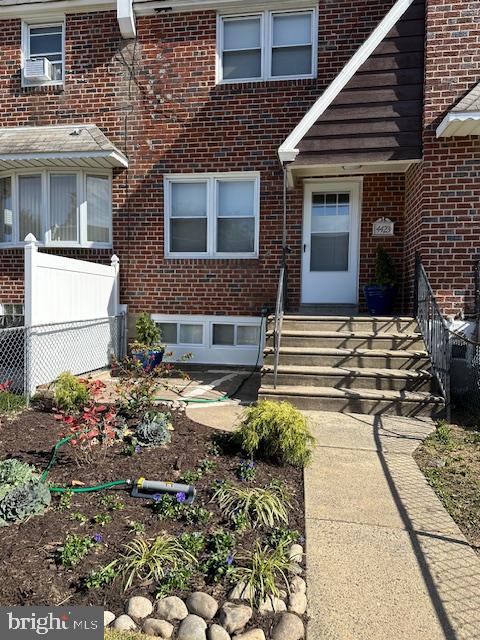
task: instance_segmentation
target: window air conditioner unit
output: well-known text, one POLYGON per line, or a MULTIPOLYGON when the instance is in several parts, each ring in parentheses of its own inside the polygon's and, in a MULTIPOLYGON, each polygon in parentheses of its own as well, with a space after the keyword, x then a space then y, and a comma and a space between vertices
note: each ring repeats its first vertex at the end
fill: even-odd
POLYGON ((47 81, 52 80, 52 66, 50 62, 47 58, 36 58, 34 59, 28 59, 25 61, 24 72, 24 78, 33 81, 47 81))

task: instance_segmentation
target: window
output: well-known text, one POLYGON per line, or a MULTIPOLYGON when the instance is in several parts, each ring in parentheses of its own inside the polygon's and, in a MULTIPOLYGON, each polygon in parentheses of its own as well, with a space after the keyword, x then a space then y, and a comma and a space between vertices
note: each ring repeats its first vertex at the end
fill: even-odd
POLYGON ((165 210, 166 220, 165 251, 167 256, 176 257, 256 257, 258 253, 259 185, 259 174, 247 173, 225 174, 183 176, 170 176, 165 178, 165 210))
POLYGON ((172 345, 178 344, 181 345, 202 345, 204 341, 204 336, 203 325, 198 323, 156 322, 157 325, 160 330, 162 342, 172 345))
POLYGON ((260 330, 259 326, 253 325, 218 324, 213 324, 212 345, 221 346, 258 346, 260 338, 260 330))
POLYGON ((220 16, 218 23, 218 57, 219 61, 218 78, 219 82, 229 82, 316 77, 316 54, 317 14, 315 9, 300 11, 266 11, 252 15, 230 16, 220 16))
POLYGON ((22 242, 29 233, 33 234, 39 242, 52 246, 107 246, 111 244, 111 174, 107 173, 66 170, 46 171, 22 171, 0 175, 0 245, 14 245, 22 242))
POLYGON ((29 59, 34 60, 45 58, 50 61, 51 69, 51 80, 37 81, 23 77, 23 84, 28 86, 42 84, 62 84, 64 80, 64 34, 65 26, 63 22, 52 24, 23 24, 23 37, 22 48, 24 61, 29 59))

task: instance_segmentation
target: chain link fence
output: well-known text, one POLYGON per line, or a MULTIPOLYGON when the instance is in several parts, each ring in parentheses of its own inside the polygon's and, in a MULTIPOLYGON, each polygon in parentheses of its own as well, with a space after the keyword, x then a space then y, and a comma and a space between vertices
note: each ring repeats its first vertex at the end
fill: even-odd
POLYGON ((452 404, 455 409, 461 409, 480 417, 480 344, 477 343, 455 332, 451 334, 451 363, 450 367, 451 387, 451 394, 452 404))
POLYGON ((29 398, 39 385, 51 383, 62 371, 69 371, 75 374, 82 374, 109 366, 114 358, 119 359, 125 356, 126 348, 126 315, 98 319, 39 325, 31 327, 20 327, 0 328, 0 383, 10 381, 12 391, 22 394, 29 398))

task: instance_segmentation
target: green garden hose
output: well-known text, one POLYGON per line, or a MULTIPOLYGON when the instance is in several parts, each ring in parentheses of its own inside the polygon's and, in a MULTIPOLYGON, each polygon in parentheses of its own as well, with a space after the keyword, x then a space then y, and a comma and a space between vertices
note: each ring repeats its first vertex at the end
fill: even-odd
MULTIPOLYGON (((49 489, 51 493, 65 493, 69 492, 76 493, 83 493, 97 491, 127 484, 127 480, 118 480, 93 486, 83 487, 50 487, 49 489)), ((51 468, 53 467, 56 459, 57 450, 62 446, 67 443, 75 437, 75 433, 60 440, 52 447, 50 459, 47 466, 41 476, 41 480, 45 481, 51 468)))
POLYGON ((82 493, 98 491, 114 487, 128 484, 128 480, 117 480, 97 485, 86 487, 50 487, 50 493, 65 493, 69 492, 76 493, 82 493))

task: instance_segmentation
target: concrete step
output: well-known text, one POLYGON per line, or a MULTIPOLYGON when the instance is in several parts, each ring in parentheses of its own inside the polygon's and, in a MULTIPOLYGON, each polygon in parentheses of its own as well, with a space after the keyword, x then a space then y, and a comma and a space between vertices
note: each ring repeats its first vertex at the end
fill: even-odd
MULTIPOLYGON (((284 346, 280 347, 280 356, 279 361, 281 365, 344 367, 361 367, 387 369, 405 369, 410 370, 429 369, 429 359, 426 351, 420 350, 397 350, 363 349, 296 347, 284 346)), ((264 358, 265 364, 270 365, 274 363, 274 347, 267 346, 264 351, 264 358)))
MULTIPOLYGON (((411 317, 383 317, 361 316, 329 316, 303 315, 286 314, 283 319, 283 330, 323 331, 372 332, 418 333, 418 326, 416 320, 411 317)), ((274 316, 269 316, 267 324, 268 329, 273 328, 274 316)))
MULTIPOLYGON (((421 370, 369 369, 369 368, 313 366, 279 365, 277 376, 277 384, 281 386, 330 387, 334 388, 365 389, 408 391, 437 392, 436 380, 428 370, 421 370)), ((274 378, 274 365, 264 365, 262 369, 262 386, 272 386, 274 378)))
POLYGON ((279 386, 275 389, 271 386, 262 386, 259 391, 259 398, 278 401, 287 401, 304 410, 315 410, 348 413, 373 414, 388 414, 411 417, 418 416, 441 417, 444 412, 444 399, 440 396, 422 392, 417 392, 359 389, 301 386, 279 386))
MULTIPOLYGON (((322 331, 291 329, 284 326, 282 330, 281 341, 282 346, 346 348, 382 349, 391 350, 420 350, 424 348, 424 343, 421 334, 415 333, 409 334, 398 332, 373 332, 367 331, 363 332, 339 331, 322 331)), ((270 346, 274 345, 274 334, 272 329, 266 332, 266 345, 270 346)))

